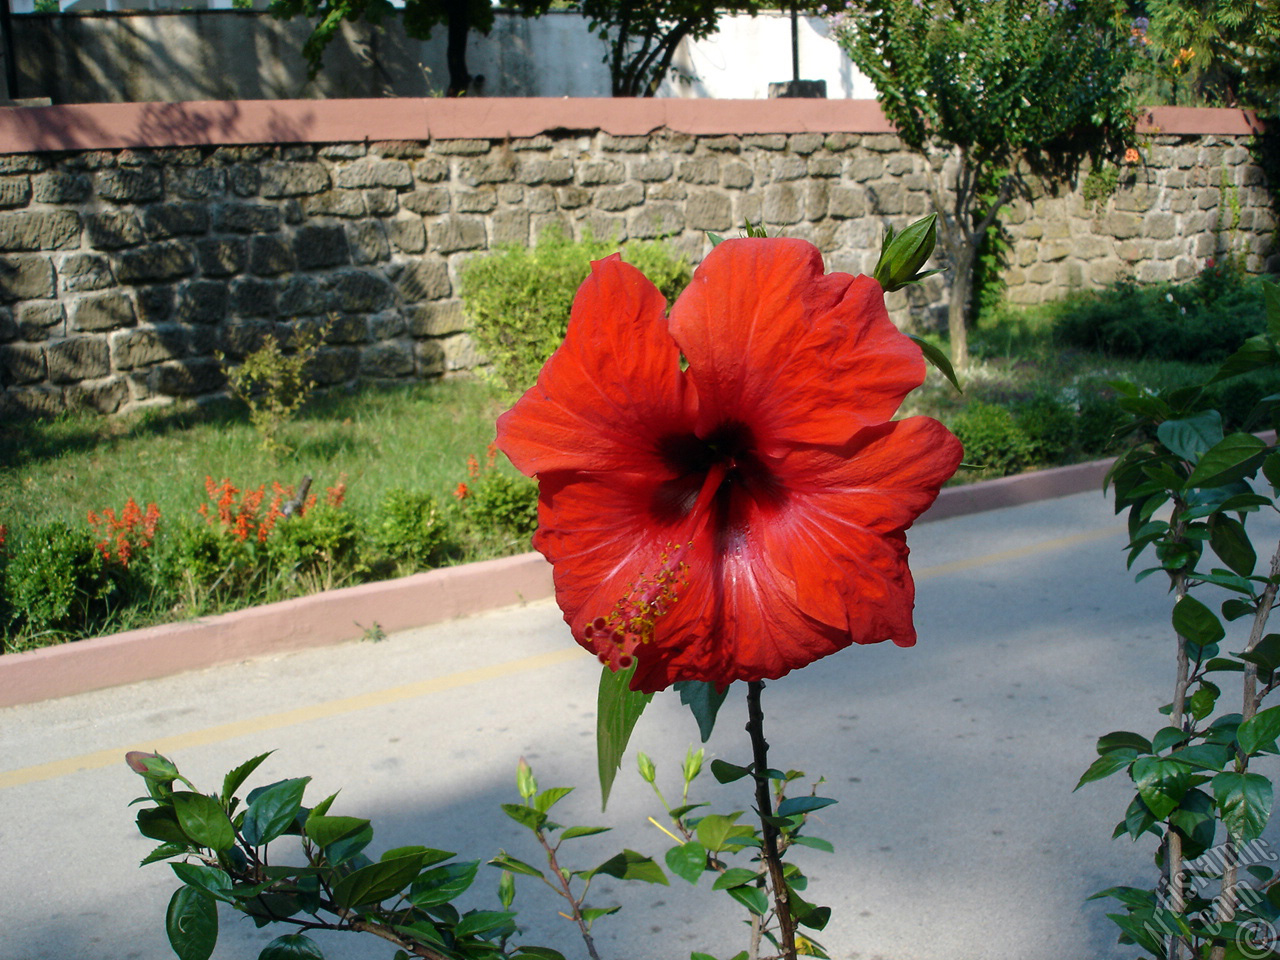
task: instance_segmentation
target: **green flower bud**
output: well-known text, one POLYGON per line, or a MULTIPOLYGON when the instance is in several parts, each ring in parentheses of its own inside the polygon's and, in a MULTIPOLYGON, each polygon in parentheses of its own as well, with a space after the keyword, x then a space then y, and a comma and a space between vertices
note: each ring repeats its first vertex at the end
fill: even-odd
POLYGON ((912 224, 896 235, 890 226, 887 231, 883 242, 881 255, 872 276, 888 293, 937 272, 919 273, 920 269, 932 254, 936 240, 936 215, 932 214, 912 224))

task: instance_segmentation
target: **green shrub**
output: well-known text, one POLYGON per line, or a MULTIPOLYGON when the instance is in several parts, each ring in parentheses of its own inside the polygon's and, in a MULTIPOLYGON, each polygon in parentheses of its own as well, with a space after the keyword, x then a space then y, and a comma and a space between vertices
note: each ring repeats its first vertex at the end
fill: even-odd
POLYGON ((1064 460, 1075 444, 1076 438, 1076 415, 1060 398, 1047 393, 1042 393, 1017 405, 1013 411, 1013 419, 1016 426, 1027 439, 1032 458, 1039 462, 1056 462, 1064 460))
MULTIPOLYGON (((473 337, 492 362, 491 377, 507 392, 519 394, 535 383, 538 371, 564 338, 575 293, 589 273, 589 263, 619 250, 615 242, 596 240, 587 232, 581 241, 571 241, 554 225, 543 231, 535 247, 506 246, 489 255, 468 260, 461 273, 461 294, 473 337)), ((623 250, 624 257, 649 276, 671 302, 688 283, 692 272, 687 259, 662 242, 629 242, 623 250)))
POLYGON ((1066 345, 1117 356, 1216 363, 1230 355, 1246 339, 1265 330, 1265 316, 1259 278, 1249 278, 1230 260, 1207 268, 1190 282, 1146 284, 1122 282, 1103 290, 1074 294, 1054 306, 1056 336, 1066 345))
POLYGON ((516 478, 494 470, 488 470, 471 485, 463 503, 464 513, 470 525, 481 532, 498 531, 523 540, 531 537, 537 526, 538 487, 536 483, 523 477, 516 478))
POLYGON ((118 585, 89 533, 59 521, 41 525, 25 534, 6 564, 5 585, 12 627, 17 634, 78 632, 88 634, 105 619, 111 601, 117 599, 118 585))
POLYGON ((352 578, 357 571, 357 549, 361 536, 360 525, 352 514, 340 505, 322 503, 308 509, 305 513, 278 520, 265 541, 269 562, 275 567, 279 576, 305 593, 333 588, 352 578))
POLYGON ((990 476, 1003 476, 1019 472, 1035 463, 1035 445, 1014 419, 1013 414, 1004 407, 982 402, 972 402, 965 406, 950 424, 950 428, 964 445, 964 462, 975 466, 990 476))
POLYGON ((279 439, 283 427, 307 401, 316 385, 306 371, 313 364, 328 327, 305 326, 294 331, 290 352, 286 353, 279 338, 269 334, 262 346, 247 355, 239 366, 229 367, 224 356, 220 356, 231 391, 250 408, 250 421, 259 434, 262 448, 270 452, 285 452, 289 448, 279 439))
POLYGON ((386 494, 379 505, 368 530, 370 549, 368 563, 376 568, 389 565, 414 570, 428 569, 441 563, 456 547, 450 527, 436 498, 430 494, 394 488, 386 494))

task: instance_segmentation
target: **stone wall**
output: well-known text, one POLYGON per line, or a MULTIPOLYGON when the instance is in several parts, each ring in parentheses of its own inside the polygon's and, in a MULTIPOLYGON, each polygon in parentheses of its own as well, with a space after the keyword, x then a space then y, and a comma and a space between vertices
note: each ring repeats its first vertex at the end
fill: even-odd
MULTIPOLYGON (((4 410, 47 413, 82 404, 105 412, 217 393, 225 387, 219 353, 233 361, 298 322, 328 325, 317 373, 323 383, 436 377, 477 363, 458 297, 459 271, 466 259, 501 243, 528 243, 549 225, 619 239, 665 237, 696 261, 708 250, 707 231, 733 234, 747 219, 817 244, 832 270, 870 271, 886 224, 900 227, 930 210, 922 164, 890 134, 849 132, 681 132, 666 126, 645 133, 557 130, 532 136, 439 137, 405 141, 183 146, 0 154, 0 399, 4 410)), ((1267 195, 1238 138, 1162 136, 1112 196, 1086 202, 1080 189, 1017 206, 1007 219, 1015 239, 1009 296, 1015 302, 1034 302, 1131 273, 1141 279, 1190 276, 1213 254, 1239 248, 1260 269, 1274 232, 1267 195)), ((899 322, 936 320, 947 293, 940 275, 889 301, 899 322)), ((782 105, 793 114, 822 107, 782 105)), ((469 111, 500 101, 474 101, 469 111)))

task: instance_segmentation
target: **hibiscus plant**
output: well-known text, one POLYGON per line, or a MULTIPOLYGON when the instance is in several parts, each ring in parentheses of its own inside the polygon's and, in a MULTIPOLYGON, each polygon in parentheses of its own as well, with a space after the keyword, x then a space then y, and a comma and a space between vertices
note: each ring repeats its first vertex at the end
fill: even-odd
POLYGON ((1158 880, 1152 887, 1114 886, 1095 895, 1119 900, 1120 911, 1109 915, 1123 931, 1120 939, 1161 960, 1249 960, 1276 955, 1280 946, 1280 876, 1271 865, 1277 858, 1262 838, 1273 804, 1273 781, 1252 768, 1256 759, 1280 753, 1280 706, 1263 707, 1266 696, 1280 686, 1280 634, 1266 632, 1280 580, 1280 546, 1260 556, 1246 525, 1263 511, 1280 509, 1280 452, 1273 435, 1266 440, 1248 431, 1280 427, 1280 394, 1261 399, 1242 431, 1224 435, 1222 415, 1204 404, 1205 387, 1249 371, 1280 367, 1280 286, 1265 284, 1268 331, 1246 341, 1204 384, 1152 394, 1127 383, 1114 384, 1131 421, 1122 430, 1135 441, 1107 475, 1118 510, 1129 514, 1129 566, 1153 552, 1155 563, 1137 575, 1165 574, 1173 598, 1171 617, 1176 665, 1171 701, 1160 710, 1166 718, 1151 738, 1132 731, 1113 731, 1097 740, 1098 757, 1076 787, 1122 772, 1130 777, 1135 793, 1114 834, 1138 840, 1149 834, 1157 839, 1158 880))
MULTIPOLYGON (((791 791, 804 774, 770 766, 761 701, 765 683, 858 643, 916 643, 906 532, 961 463, 961 444, 943 425, 927 417, 893 419, 905 396, 924 381, 927 355, 955 380, 945 358, 898 330, 888 316, 883 293, 919 278, 934 244, 932 216, 886 239, 874 277, 826 273, 819 250, 802 240, 751 236, 717 242, 671 307, 646 276, 615 254, 594 263, 574 302, 566 336, 530 390, 497 422, 497 447, 539 484, 538 525, 532 543, 553 565, 556 597, 574 639, 602 662, 596 749, 605 801, 635 721, 655 693, 675 687, 707 739, 733 684, 744 683, 750 755, 740 764, 714 759, 709 770, 720 783, 748 780, 757 824, 689 802, 690 787, 703 768, 701 750, 685 758, 681 802, 672 808, 658 789, 654 764, 641 754, 638 772, 656 791, 669 821, 666 868, 690 883, 712 872, 712 886, 748 910, 750 947, 733 960, 827 954, 809 933, 825 928, 831 909, 808 901, 805 876, 785 855, 794 847, 831 848, 806 830, 809 816, 835 800, 791 791)), ((321 956, 305 930, 361 930, 395 943, 404 958, 560 957, 548 947, 513 946, 515 874, 540 879, 563 897, 593 959, 592 923, 616 908, 586 905, 587 892, 596 876, 666 884, 660 864, 629 849, 588 870, 565 866, 562 844, 606 828, 555 824, 549 812, 572 788, 541 789, 523 762, 516 777, 522 803, 502 806, 505 813, 530 831, 548 860, 546 870, 503 852, 489 862, 503 871, 499 910, 460 911, 452 902, 474 880, 479 864, 424 845, 397 848, 372 861, 363 854, 373 835, 368 820, 330 814, 333 796, 308 809, 302 802, 308 777, 281 781, 235 797, 263 756, 228 774, 220 794, 200 794, 165 757, 135 753, 128 760, 149 786, 138 829, 162 844, 144 862, 167 859, 183 884, 169 906, 168 935, 181 960, 206 960, 213 948, 220 901, 264 923, 291 923, 296 931, 273 942, 259 960, 321 956), (305 865, 285 867, 267 857, 266 846, 285 835, 300 837, 305 865)))

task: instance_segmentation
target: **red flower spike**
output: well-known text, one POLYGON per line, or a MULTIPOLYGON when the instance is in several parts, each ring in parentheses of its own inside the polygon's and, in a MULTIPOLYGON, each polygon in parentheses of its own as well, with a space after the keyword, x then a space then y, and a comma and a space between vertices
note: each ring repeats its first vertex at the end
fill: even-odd
POLYGON ((803 241, 773 238, 724 241, 709 254, 669 314, 656 287, 616 256, 596 262, 575 300, 568 335, 530 391, 498 421, 498 445, 521 471, 540 479, 539 528, 533 543, 554 565, 558 601, 577 641, 615 670, 637 663, 632 688, 651 693, 683 679, 716 683, 775 678, 854 643, 914 644, 914 586, 907 564, 906 528, 930 505, 961 459, 961 445, 941 424, 924 417, 890 421, 903 398, 925 378, 921 351, 889 321, 880 286, 869 278, 825 273, 819 251, 803 241))

